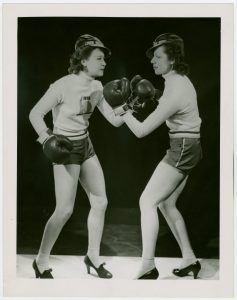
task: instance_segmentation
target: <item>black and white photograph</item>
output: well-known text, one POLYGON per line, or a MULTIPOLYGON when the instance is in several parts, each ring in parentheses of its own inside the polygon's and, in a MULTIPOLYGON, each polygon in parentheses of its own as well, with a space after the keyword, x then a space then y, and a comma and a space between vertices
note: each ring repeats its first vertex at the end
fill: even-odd
POLYGON ((9 164, 4 185, 5 195, 10 189, 13 196, 4 197, 4 256, 12 262, 4 261, 5 294, 9 296, 88 296, 218 297, 233 295, 233 181, 233 116, 233 52, 233 6, 221 4, 212 6, 203 4, 187 6, 181 4, 159 5, 95 5, 26 5, 5 6, 5 28, 12 22, 14 29, 7 36, 5 31, 6 44, 4 53, 10 65, 4 67, 4 103, 10 99, 4 108, 4 155, 9 164), (11 77, 14 85, 8 84, 11 77))

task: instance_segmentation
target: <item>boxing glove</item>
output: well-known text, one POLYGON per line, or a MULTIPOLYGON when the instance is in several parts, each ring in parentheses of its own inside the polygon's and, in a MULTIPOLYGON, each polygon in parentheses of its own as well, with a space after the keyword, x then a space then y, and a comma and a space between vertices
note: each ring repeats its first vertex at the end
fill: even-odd
POLYGON ((63 163, 68 157, 72 149, 73 148, 72 143, 68 138, 62 135, 56 134, 52 134, 44 141, 43 146, 43 151, 46 156, 51 162, 58 163, 63 163))
POLYGON ((162 95, 162 93, 160 90, 156 89, 155 90, 155 95, 151 98, 143 97, 145 98, 140 99, 135 103, 133 111, 134 111, 134 114, 133 114, 138 120, 142 122, 143 121, 154 111, 159 104, 159 100, 162 95))
POLYGON ((139 81, 135 88, 135 92, 138 97, 142 103, 146 101, 154 98, 155 94, 155 88, 151 82, 145 79, 141 79, 143 80, 139 81))
POLYGON ((131 92, 132 90, 131 95, 129 103, 133 111, 136 112, 140 111, 144 106, 145 102, 149 101, 154 98, 155 93, 155 89, 152 84, 148 80, 144 79, 139 75, 135 75, 132 79, 130 84, 131 92))
POLYGON ((103 89, 103 94, 105 99, 108 103, 113 109, 116 115, 120 115, 130 108, 127 105, 128 100, 130 95, 130 84, 128 79, 126 78, 121 78, 123 79, 115 80, 111 81, 106 84, 105 85, 103 89))
POLYGON ((131 79, 130 84, 130 89, 132 94, 136 93, 135 92, 136 87, 139 82, 143 79, 140 75, 136 75, 131 79))

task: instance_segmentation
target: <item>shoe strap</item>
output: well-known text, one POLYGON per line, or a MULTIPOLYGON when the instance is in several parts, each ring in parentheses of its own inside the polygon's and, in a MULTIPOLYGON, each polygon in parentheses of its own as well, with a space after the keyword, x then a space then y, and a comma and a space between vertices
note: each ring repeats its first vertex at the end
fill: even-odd
POLYGON ((104 262, 101 264, 100 264, 99 268, 101 268, 105 265, 107 264, 104 262))

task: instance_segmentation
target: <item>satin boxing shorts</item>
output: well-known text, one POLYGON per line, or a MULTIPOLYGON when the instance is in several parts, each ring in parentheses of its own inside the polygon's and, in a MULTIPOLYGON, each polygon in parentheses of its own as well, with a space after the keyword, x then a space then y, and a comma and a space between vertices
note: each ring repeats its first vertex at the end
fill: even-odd
POLYGON ((166 154, 162 160, 163 161, 172 166, 176 168, 183 173, 187 175, 191 172, 191 171, 198 163, 202 158, 202 149, 200 141, 200 138, 189 138, 185 137, 181 138, 179 137, 177 138, 170 138, 170 148, 168 149, 166 154))

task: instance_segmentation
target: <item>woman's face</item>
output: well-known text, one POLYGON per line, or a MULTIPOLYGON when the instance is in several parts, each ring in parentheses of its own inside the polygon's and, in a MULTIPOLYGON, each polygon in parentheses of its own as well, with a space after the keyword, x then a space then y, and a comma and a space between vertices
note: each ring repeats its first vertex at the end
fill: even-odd
POLYGON ((94 78, 97 77, 102 77, 104 73, 104 71, 106 64, 104 58, 104 52, 98 48, 95 48, 87 59, 83 59, 82 62, 82 63, 84 67, 84 72, 86 72, 89 76, 94 78))
POLYGON ((163 75, 167 73, 172 69, 172 65, 174 64, 174 61, 169 59, 167 53, 166 55, 164 46, 161 46, 154 50, 153 58, 151 60, 152 66, 153 64, 154 71, 156 75, 163 75))

